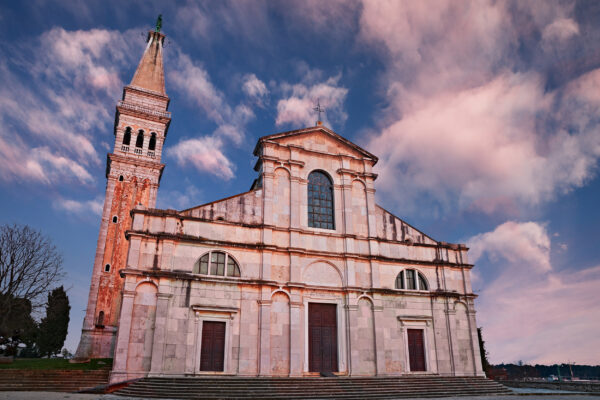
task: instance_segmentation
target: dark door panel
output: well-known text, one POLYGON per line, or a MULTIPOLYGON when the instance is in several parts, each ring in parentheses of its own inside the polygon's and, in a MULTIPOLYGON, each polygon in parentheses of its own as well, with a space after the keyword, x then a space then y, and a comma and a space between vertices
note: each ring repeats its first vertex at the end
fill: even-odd
POLYGON ((204 321, 202 327, 201 353, 200 370, 203 371, 224 371, 225 329, 225 322, 204 321))
POLYGON ((419 329, 407 329, 408 343, 409 355, 410 367, 410 371, 426 371, 424 345, 423 330, 419 329))
POLYGON ((338 372, 337 346, 337 323, 336 304, 309 303, 309 370, 313 372, 338 372))

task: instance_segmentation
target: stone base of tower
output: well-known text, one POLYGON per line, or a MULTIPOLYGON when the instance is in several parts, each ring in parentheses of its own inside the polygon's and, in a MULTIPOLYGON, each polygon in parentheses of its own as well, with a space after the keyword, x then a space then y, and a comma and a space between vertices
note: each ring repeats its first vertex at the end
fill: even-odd
POLYGON ((114 349, 115 345, 117 328, 110 326, 106 326, 102 328, 83 329, 80 341, 72 362, 84 362, 94 358, 112 358, 114 354, 114 349))

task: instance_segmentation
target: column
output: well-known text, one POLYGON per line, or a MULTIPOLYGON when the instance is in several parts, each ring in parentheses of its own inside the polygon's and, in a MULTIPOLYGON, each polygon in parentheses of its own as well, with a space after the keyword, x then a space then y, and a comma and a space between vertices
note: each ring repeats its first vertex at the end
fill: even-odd
POLYGON ((384 319, 382 302, 379 295, 374 295, 373 314, 373 320, 375 341, 376 369, 376 375, 385 375, 386 370, 385 367, 385 352, 384 329, 385 324, 384 319))
MULTIPOLYGON (((269 300, 259 300, 260 320, 260 333, 259 352, 258 356, 259 360, 259 376, 268 376, 271 374, 270 359, 270 315, 271 301, 269 300)), ((263 297, 265 294, 263 291, 263 297)))
POLYGON ((111 374, 110 381, 112 383, 122 381, 127 379, 127 363, 128 349, 130 334, 135 291, 124 291, 122 305, 116 344, 115 348, 113 370, 111 374))
POLYGON ((157 293, 157 304, 155 320, 155 326, 153 342, 152 355, 150 374, 160 374, 162 370, 164 350, 166 340, 166 336, 165 332, 167 323, 169 298, 171 297, 171 293, 157 293))
POLYGON ((290 299, 290 376, 302 376, 303 372, 303 361, 304 345, 303 334, 304 332, 302 322, 302 303, 296 298, 301 296, 292 293, 292 299, 290 299))

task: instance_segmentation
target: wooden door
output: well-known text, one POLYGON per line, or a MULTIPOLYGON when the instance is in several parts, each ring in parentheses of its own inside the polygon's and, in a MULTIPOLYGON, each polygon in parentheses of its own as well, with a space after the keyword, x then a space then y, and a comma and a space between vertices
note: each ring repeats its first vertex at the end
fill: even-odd
POLYGON ((410 364, 410 371, 426 371, 425 358, 424 345, 423 330, 419 329, 407 329, 408 339, 409 358, 410 364))
POLYGON ((200 368, 201 371, 223 371, 224 369, 225 332, 225 322, 204 321, 202 327, 201 355, 200 368))
POLYGON ((337 325, 336 304, 309 303, 309 370, 312 372, 338 372, 337 336, 337 325))

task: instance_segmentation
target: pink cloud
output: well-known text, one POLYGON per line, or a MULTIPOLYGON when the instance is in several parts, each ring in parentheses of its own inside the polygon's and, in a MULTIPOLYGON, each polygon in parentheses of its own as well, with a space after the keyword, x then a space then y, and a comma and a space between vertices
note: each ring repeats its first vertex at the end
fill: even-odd
POLYGON ((0 179, 7 181, 14 181, 18 180, 33 181, 45 184, 50 184, 59 179, 71 182, 78 181, 85 184, 92 183, 94 179, 84 166, 69 158, 52 153, 47 147, 42 147, 28 148, 18 137, 14 137, 8 140, 0 133, 0 179))
POLYGON ((54 201, 52 206, 56 209, 62 210, 72 214, 85 217, 91 214, 98 216, 102 215, 103 207, 104 198, 98 198, 93 200, 81 201, 70 199, 62 199, 62 198, 54 201))
POLYGON ((569 39, 574 36, 579 34, 579 26, 573 19, 569 18, 559 18, 554 21, 550 24, 545 27, 542 34, 543 41, 543 45, 546 47, 550 46, 555 43, 561 43, 569 39))
POLYGON ((222 142, 217 138, 209 136, 183 140, 174 146, 167 149, 167 153, 171 156, 175 158, 180 166, 184 166, 190 163, 195 166, 198 170, 210 173, 227 180, 233 178, 234 174, 233 170, 234 166, 228 158, 222 153, 222 142))
POLYGON ((257 78, 256 74, 246 74, 243 79, 242 90, 249 98, 252 102, 260 107, 264 107, 268 100, 269 91, 264 82, 257 78))
MULTIPOLYGON (((381 82, 389 105, 365 147, 381 157, 379 167, 381 192, 400 203, 406 213, 415 211, 425 196, 445 211, 458 208, 516 215, 520 208, 538 205, 552 199, 557 195, 581 186, 595 175, 595 166, 600 155, 600 138, 594 124, 587 124, 600 106, 597 93, 592 88, 598 79, 595 72, 576 79, 567 86, 548 91, 543 76, 535 71, 515 72, 512 62, 522 26, 514 23, 506 3, 480 1, 468 4, 449 1, 424 2, 365 1, 360 21, 360 40, 379 48, 387 70, 381 82), (549 126, 554 128, 547 131, 541 130, 549 126)), ((536 29, 554 31, 553 25, 574 31, 575 27, 566 23, 573 6, 537 3, 539 8, 523 6, 522 13, 530 15, 536 29)))
POLYGON ((544 226, 534 222, 519 223, 510 221, 499 226, 493 231, 478 235, 466 241, 471 247, 471 261, 476 263, 486 254, 499 275, 490 282, 483 283, 478 277, 479 284, 485 284, 477 301, 478 324, 484 328, 484 336, 492 363, 522 361, 533 363, 552 363, 575 359, 579 363, 597 364, 596 354, 590 350, 600 347, 600 338, 596 333, 600 328, 600 310, 597 306, 597 289, 600 282, 600 266, 579 270, 556 271, 552 266, 550 256, 551 240, 544 226))
POLYGON ((550 262, 550 240, 544 226, 534 222, 519 223, 512 221, 508 221, 496 227, 494 231, 477 235, 469 239, 470 254, 474 262, 484 255, 488 256, 495 261, 503 259, 513 264, 524 262, 530 268, 538 269, 541 272, 548 271, 552 269, 550 262))
POLYGON ((291 124, 297 126, 313 126, 318 118, 313 110, 318 100, 326 112, 321 117, 326 124, 330 126, 331 122, 343 125, 347 118, 343 105, 349 89, 339 86, 341 75, 335 76, 321 82, 310 82, 313 75, 309 72, 302 83, 292 84, 284 83, 279 86, 284 98, 280 99, 277 104, 277 108, 276 125, 291 124))
MULTIPOLYGON (((245 136, 245 128, 248 122, 256 116, 250 107, 244 104, 233 106, 227 101, 224 94, 214 86, 207 71, 201 65, 195 64, 186 54, 177 53, 176 61, 177 67, 169 75, 169 82, 188 98, 187 99, 202 109, 210 119, 216 123, 217 127, 213 133, 214 138, 227 138, 237 145, 241 144, 245 136)), ((253 89, 257 88, 258 81, 253 83, 253 89)))

